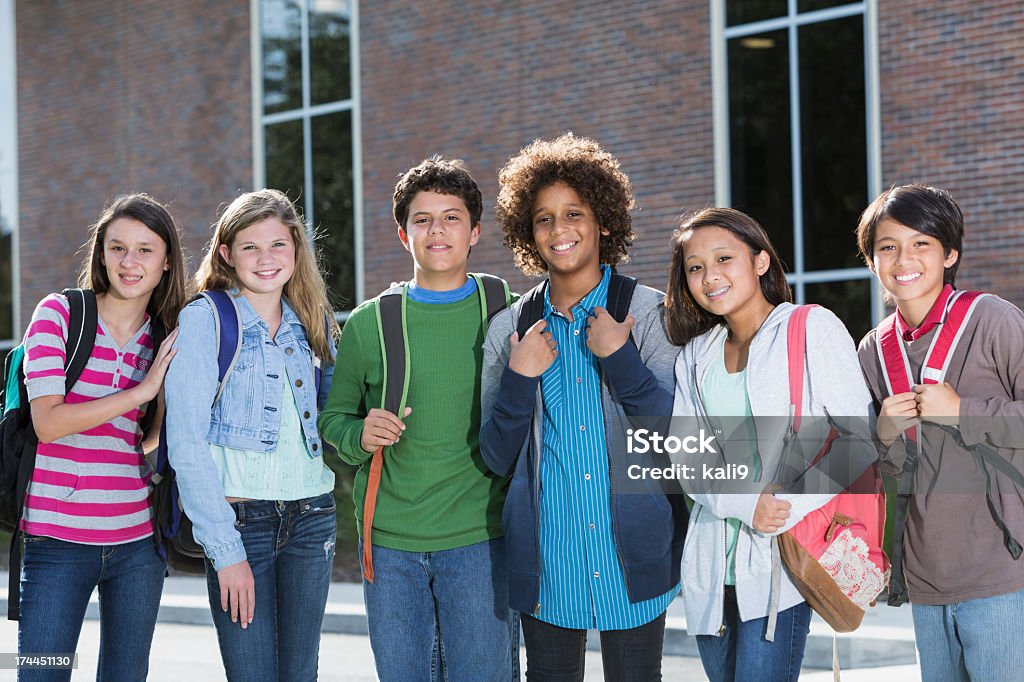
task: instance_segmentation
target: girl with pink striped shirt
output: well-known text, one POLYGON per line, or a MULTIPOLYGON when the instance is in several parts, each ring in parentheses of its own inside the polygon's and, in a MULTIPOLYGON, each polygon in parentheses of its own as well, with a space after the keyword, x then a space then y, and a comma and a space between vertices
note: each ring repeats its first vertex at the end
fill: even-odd
MULTIPOLYGON (((154 347, 154 319, 170 330, 185 299, 185 267, 176 226, 164 207, 146 194, 133 194, 114 199, 90 230, 89 251, 78 285, 94 291, 98 315, 95 344, 80 379, 66 392, 65 385, 70 306, 63 294, 49 294, 36 308, 25 337, 24 371, 33 424, 39 439, 36 462, 25 500, 21 529, 25 537, 19 630, 20 655, 74 653, 92 589, 99 588, 101 632, 97 680, 145 680, 165 569, 152 538, 153 528, 149 485, 152 472, 144 453, 155 447, 159 429, 144 435, 140 424, 148 410, 162 412, 161 390, 176 332, 170 333, 158 349, 154 347)), ((69 670, 21 670, 19 680, 69 680, 69 670)))

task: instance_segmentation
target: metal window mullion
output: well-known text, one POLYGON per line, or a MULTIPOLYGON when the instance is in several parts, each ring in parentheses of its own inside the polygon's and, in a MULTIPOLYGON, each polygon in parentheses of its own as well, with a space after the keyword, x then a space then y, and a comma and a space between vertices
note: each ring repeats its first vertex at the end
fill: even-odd
POLYGON ((308 108, 300 108, 268 114, 263 117, 264 125, 270 125, 297 120, 306 117, 312 117, 344 111, 351 110, 353 106, 353 100, 340 100, 338 101, 315 105, 308 108))
POLYGON ((250 39, 251 71, 252 143, 252 180, 253 190, 266 186, 265 120, 263 116, 263 91, 262 8, 262 0, 250 0, 250 39))
POLYGON ((309 114, 311 99, 310 72, 309 19, 309 0, 301 0, 301 63, 303 123, 303 157, 304 179, 304 211, 307 224, 311 230, 315 223, 313 195, 311 121, 309 114))
POLYGON ((363 302, 365 295, 365 269, 362 168, 360 55, 359 48, 359 0, 352 0, 350 16, 350 92, 351 112, 350 120, 352 148, 353 236, 355 255, 355 300, 353 306, 363 302))
POLYGON ((716 206, 731 206, 731 180, 730 175, 731 161, 730 157, 728 83, 727 39, 724 35, 725 15, 724 0, 710 0, 713 132, 714 188, 716 206))
POLYGON ((787 280, 792 284, 802 283, 803 284, 816 284, 821 283, 871 279, 873 276, 870 271, 865 268, 856 267, 858 268, 844 268, 829 270, 815 271, 800 273, 787 273, 787 280))
POLYGON ((12 319, 11 324, 13 339, 0 343, 0 349, 7 350, 14 347, 21 336, 21 315, 20 246, 21 242, 20 225, 20 201, 18 196, 19 178, 18 149, 17 66, 17 57, 16 2, 10 0, 9 23, 10 31, 9 42, 5 48, 10 56, 10 91, 14 105, 11 111, 11 122, 13 129, 11 140, 12 148, 8 150, 12 156, 11 164, 14 192, 12 211, 10 215, 11 239, 11 269, 12 319))
POLYGON ((771 31, 786 29, 793 25, 804 25, 853 16, 864 13, 866 3, 860 2, 837 7, 803 13, 799 13, 794 6, 790 6, 789 15, 781 17, 728 27, 724 28, 724 36, 728 39, 753 35, 771 31))
MULTIPOLYGON (((865 76, 868 176, 868 203, 881 193, 883 184, 881 160, 880 72, 879 62, 878 9, 878 0, 868 0, 865 4, 864 26, 865 46, 865 76)), ((886 315, 886 308, 879 286, 871 286, 870 291, 872 310, 872 321, 876 326, 886 315)))
MULTIPOLYGON (((795 22, 788 26, 789 46, 790 126, 791 140, 791 157, 794 263, 794 274, 801 275, 805 272, 803 231, 804 227, 803 213, 802 162, 802 151, 800 119, 799 62, 798 27, 795 22)), ((796 282, 796 302, 804 303, 805 297, 803 278, 798 278, 796 282)), ((797 12, 797 0, 789 0, 789 9, 791 17, 795 17, 797 12)))

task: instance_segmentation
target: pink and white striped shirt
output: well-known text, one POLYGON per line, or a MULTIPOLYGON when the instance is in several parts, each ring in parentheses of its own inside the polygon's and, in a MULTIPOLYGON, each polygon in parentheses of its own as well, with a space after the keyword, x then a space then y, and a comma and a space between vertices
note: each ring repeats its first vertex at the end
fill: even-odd
MULTIPOLYGON (((139 407, 91 429, 38 445, 36 462, 27 493, 21 527, 24 533, 84 544, 104 545, 128 543, 153 534, 148 482, 153 473, 140 448, 143 436, 139 424, 146 406, 139 407)), ((99 319, 94 347, 83 373, 69 394, 65 395, 65 362, 70 310, 66 297, 53 293, 38 304, 25 337, 25 376, 29 400, 50 395, 64 395, 66 404, 89 402, 138 385, 144 378, 154 355, 149 319, 121 349, 99 319)))

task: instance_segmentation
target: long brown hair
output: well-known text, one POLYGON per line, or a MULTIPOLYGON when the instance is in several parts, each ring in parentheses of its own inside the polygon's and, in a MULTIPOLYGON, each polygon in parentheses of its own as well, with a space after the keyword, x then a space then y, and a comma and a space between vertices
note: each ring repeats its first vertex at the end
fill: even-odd
POLYGON ((673 253, 665 304, 666 333, 672 343, 681 346, 725 320, 720 316, 711 314, 697 303, 688 287, 685 268, 685 245, 696 230, 708 227, 718 227, 728 231, 749 247, 752 257, 763 251, 769 255, 769 269, 759 277, 761 291, 768 302, 774 305, 792 301, 792 293, 787 281, 781 260, 763 227, 754 219, 740 211, 730 208, 706 208, 685 217, 672 236, 673 253))
POLYGON ((110 282, 103 262, 104 242, 107 229, 116 219, 127 218, 140 222, 157 235, 165 244, 169 268, 163 272, 160 281, 150 295, 146 310, 149 315, 162 321, 168 331, 177 325, 177 317, 186 300, 186 268, 178 228, 166 207, 144 192, 117 196, 104 210, 98 219, 89 229, 88 254, 79 277, 78 286, 91 289, 98 295, 110 290, 110 282))
POLYGON ((240 284, 234 269, 225 262, 219 253, 219 246, 226 245, 229 249, 239 232, 256 223, 269 218, 275 218, 288 227, 295 249, 295 266, 293 274, 284 287, 284 294, 305 328, 308 341, 315 354, 323 361, 331 362, 333 344, 341 334, 329 302, 326 285, 318 267, 318 262, 312 239, 308 236, 306 226, 288 197, 275 189, 262 189, 239 196, 220 215, 194 281, 196 291, 219 289, 239 288, 240 284), (329 322, 325 329, 325 318, 329 322))

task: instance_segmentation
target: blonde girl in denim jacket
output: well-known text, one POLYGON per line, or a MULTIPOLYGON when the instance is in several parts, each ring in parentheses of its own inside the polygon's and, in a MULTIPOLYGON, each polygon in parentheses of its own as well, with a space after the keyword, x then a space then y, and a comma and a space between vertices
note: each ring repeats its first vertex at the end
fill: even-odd
POLYGON ((195 280, 196 290, 227 290, 236 304, 242 329, 240 354, 216 401, 218 373, 216 313, 206 299, 198 298, 180 313, 176 358, 166 376, 169 460, 175 470, 184 508, 194 525, 194 535, 206 552, 208 593, 228 680, 316 680, 320 630, 331 576, 336 530, 333 472, 323 462, 323 445, 316 427, 318 410, 329 388, 333 369, 334 343, 339 333, 306 227, 285 194, 265 188, 236 198, 221 215, 195 280), (315 376, 320 365, 323 372, 318 391, 315 376))

